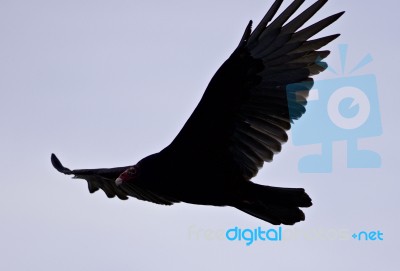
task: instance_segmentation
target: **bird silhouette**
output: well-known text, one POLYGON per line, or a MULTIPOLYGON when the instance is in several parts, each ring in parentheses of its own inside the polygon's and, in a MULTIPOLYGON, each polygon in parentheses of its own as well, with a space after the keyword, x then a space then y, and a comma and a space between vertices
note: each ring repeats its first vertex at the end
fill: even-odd
POLYGON ((319 50, 340 35, 336 34, 312 40, 309 39, 338 19, 344 12, 337 13, 307 27, 300 29, 328 0, 319 0, 291 20, 292 16, 299 8, 305 0, 294 0, 278 17, 274 18, 283 1, 276 0, 253 32, 251 20, 247 26, 237 48, 218 70, 212 78, 196 108, 174 140, 160 152, 147 156, 134 165, 114 168, 86 169, 71 170, 63 166, 55 155, 51 155, 52 164, 58 171, 87 181, 89 190, 92 194, 101 188, 109 198, 116 197, 125 200, 129 196, 159 204, 170 205, 180 202, 203 205, 224 206, 231 206, 274 225, 283 224, 291 225, 306 218, 301 208, 312 206, 312 201, 303 188, 286 188, 260 185, 251 181, 265 162, 271 162, 275 154, 280 152, 282 144, 288 140, 287 132, 294 121, 305 113, 308 94, 313 85, 312 76, 321 72, 327 68, 327 64, 321 61, 329 55, 329 50, 319 50))

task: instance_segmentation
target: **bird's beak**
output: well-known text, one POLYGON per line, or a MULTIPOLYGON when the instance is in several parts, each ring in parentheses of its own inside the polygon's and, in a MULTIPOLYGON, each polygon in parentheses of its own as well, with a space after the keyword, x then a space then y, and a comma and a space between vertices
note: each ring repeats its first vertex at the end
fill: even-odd
POLYGON ((115 184, 118 186, 122 184, 123 183, 123 179, 119 177, 115 180, 115 184))

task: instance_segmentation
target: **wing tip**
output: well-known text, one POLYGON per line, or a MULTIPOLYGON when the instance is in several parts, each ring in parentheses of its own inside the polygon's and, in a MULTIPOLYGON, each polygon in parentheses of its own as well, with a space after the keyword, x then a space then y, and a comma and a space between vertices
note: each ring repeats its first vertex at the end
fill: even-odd
POLYGON ((64 167, 60 161, 53 152, 51 155, 51 162, 54 168, 58 171, 65 174, 72 174, 72 171, 69 169, 64 167))
POLYGON ((341 12, 336 13, 326 18, 330 18, 332 19, 332 23, 337 20, 345 14, 345 11, 341 11, 341 12))
POLYGON ((248 42, 250 35, 251 37, 252 30, 252 26, 253 22, 251 19, 245 29, 244 33, 239 43, 238 48, 242 47, 242 46, 248 42))

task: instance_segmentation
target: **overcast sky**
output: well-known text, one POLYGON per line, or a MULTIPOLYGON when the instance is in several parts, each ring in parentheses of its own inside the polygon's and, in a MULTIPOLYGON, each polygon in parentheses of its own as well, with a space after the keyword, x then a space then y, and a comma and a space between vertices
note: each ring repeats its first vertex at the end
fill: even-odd
MULTIPOLYGON (((367 121, 373 128, 356 136, 350 132, 343 138, 326 136, 308 144, 293 145, 292 137, 272 163, 265 166, 253 181, 276 186, 304 187, 313 199, 314 206, 305 210, 306 221, 291 227, 283 227, 284 240, 280 242, 255 242, 248 247, 243 241, 227 241, 225 231, 236 226, 243 228, 277 228, 232 208, 221 208, 181 204, 165 207, 133 199, 122 201, 107 198, 102 192, 89 194, 85 181, 72 179, 55 171, 50 162, 50 155, 53 151, 68 168, 112 167, 134 164, 143 157, 160 150, 171 142, 195 107, 213 74, 236 47, 249 20, 258 23, 273 0, 169 1, 88 0, 53 1, 1 0, 0 5, 0 191, 0 270, 7 270, 197 270, 320 270, 395 270, 398 265, 400 187, 398 175, 398 103, 400 96, 398 88, 399 40, 398 6, 395 1, 358 1, 332 0, 313 18, 312 22, 343 10, 347 13, 322 34, 342 33, 341 37, 327 47, 333 52, 327 60, 333 69, 318 76, 320 97, 327 80, 366 91, 375 117, 367 121), (299 159, 322 151, 319 140, 333 144, 332 169, 329 173, 305 173, 298 169, 299 159), (349 141, 358 143, 360 148, 373 151, 380 157, 380 168, 348 168, 349 141), (379 231, 383 233, 384 240, 357 241, 351 237, 352 233, 379 231), (369 54, 373 61, 350 74, 351 70, 369 54), (348 49, 343 72, 339 44, 346 44, 348 49)), ((323 123, 314 128, 323 133, 326 128, 323 123)), ((305 6, 314 3, 307 0, 305 6)))

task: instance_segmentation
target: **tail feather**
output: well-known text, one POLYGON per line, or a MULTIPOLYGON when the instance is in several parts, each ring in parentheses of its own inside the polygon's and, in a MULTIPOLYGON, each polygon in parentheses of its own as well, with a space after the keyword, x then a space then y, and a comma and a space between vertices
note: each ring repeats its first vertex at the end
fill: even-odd
POLYGON ((283 224, 288 225, 292 225, 298 222, 305 220, 305 216, 303 212, 299 208, 295 207, 286 207, 275 205, 268 205, 268 206, 258 203, 251 203, 247 204, 243 204, 239 206, 236 206, 236 208, 244 212, 274 225, 278 225, 283 224))
POLYGON ((312 203, 311 199, 304 190, 303 188, 287 188, 264 186, 252 183, 250 183, 250 188, 247 192, 245 197, 242 201, 235 205, 236 208, 251 215, 275 225, 285 224, 286 225, 292 225, 298 222, 306 220, 303 211, 298 207, 310 207, 312 203))
POLYGON ((303 188, 287 188, 267 186, 252 183, 252 187, 251 190, 252 196, 259 200, 263 203, 268 205, 269 204, 274 204, 289 207, 308 207, 312 206, 312 201, 308 194, 307 194, 303 188))

